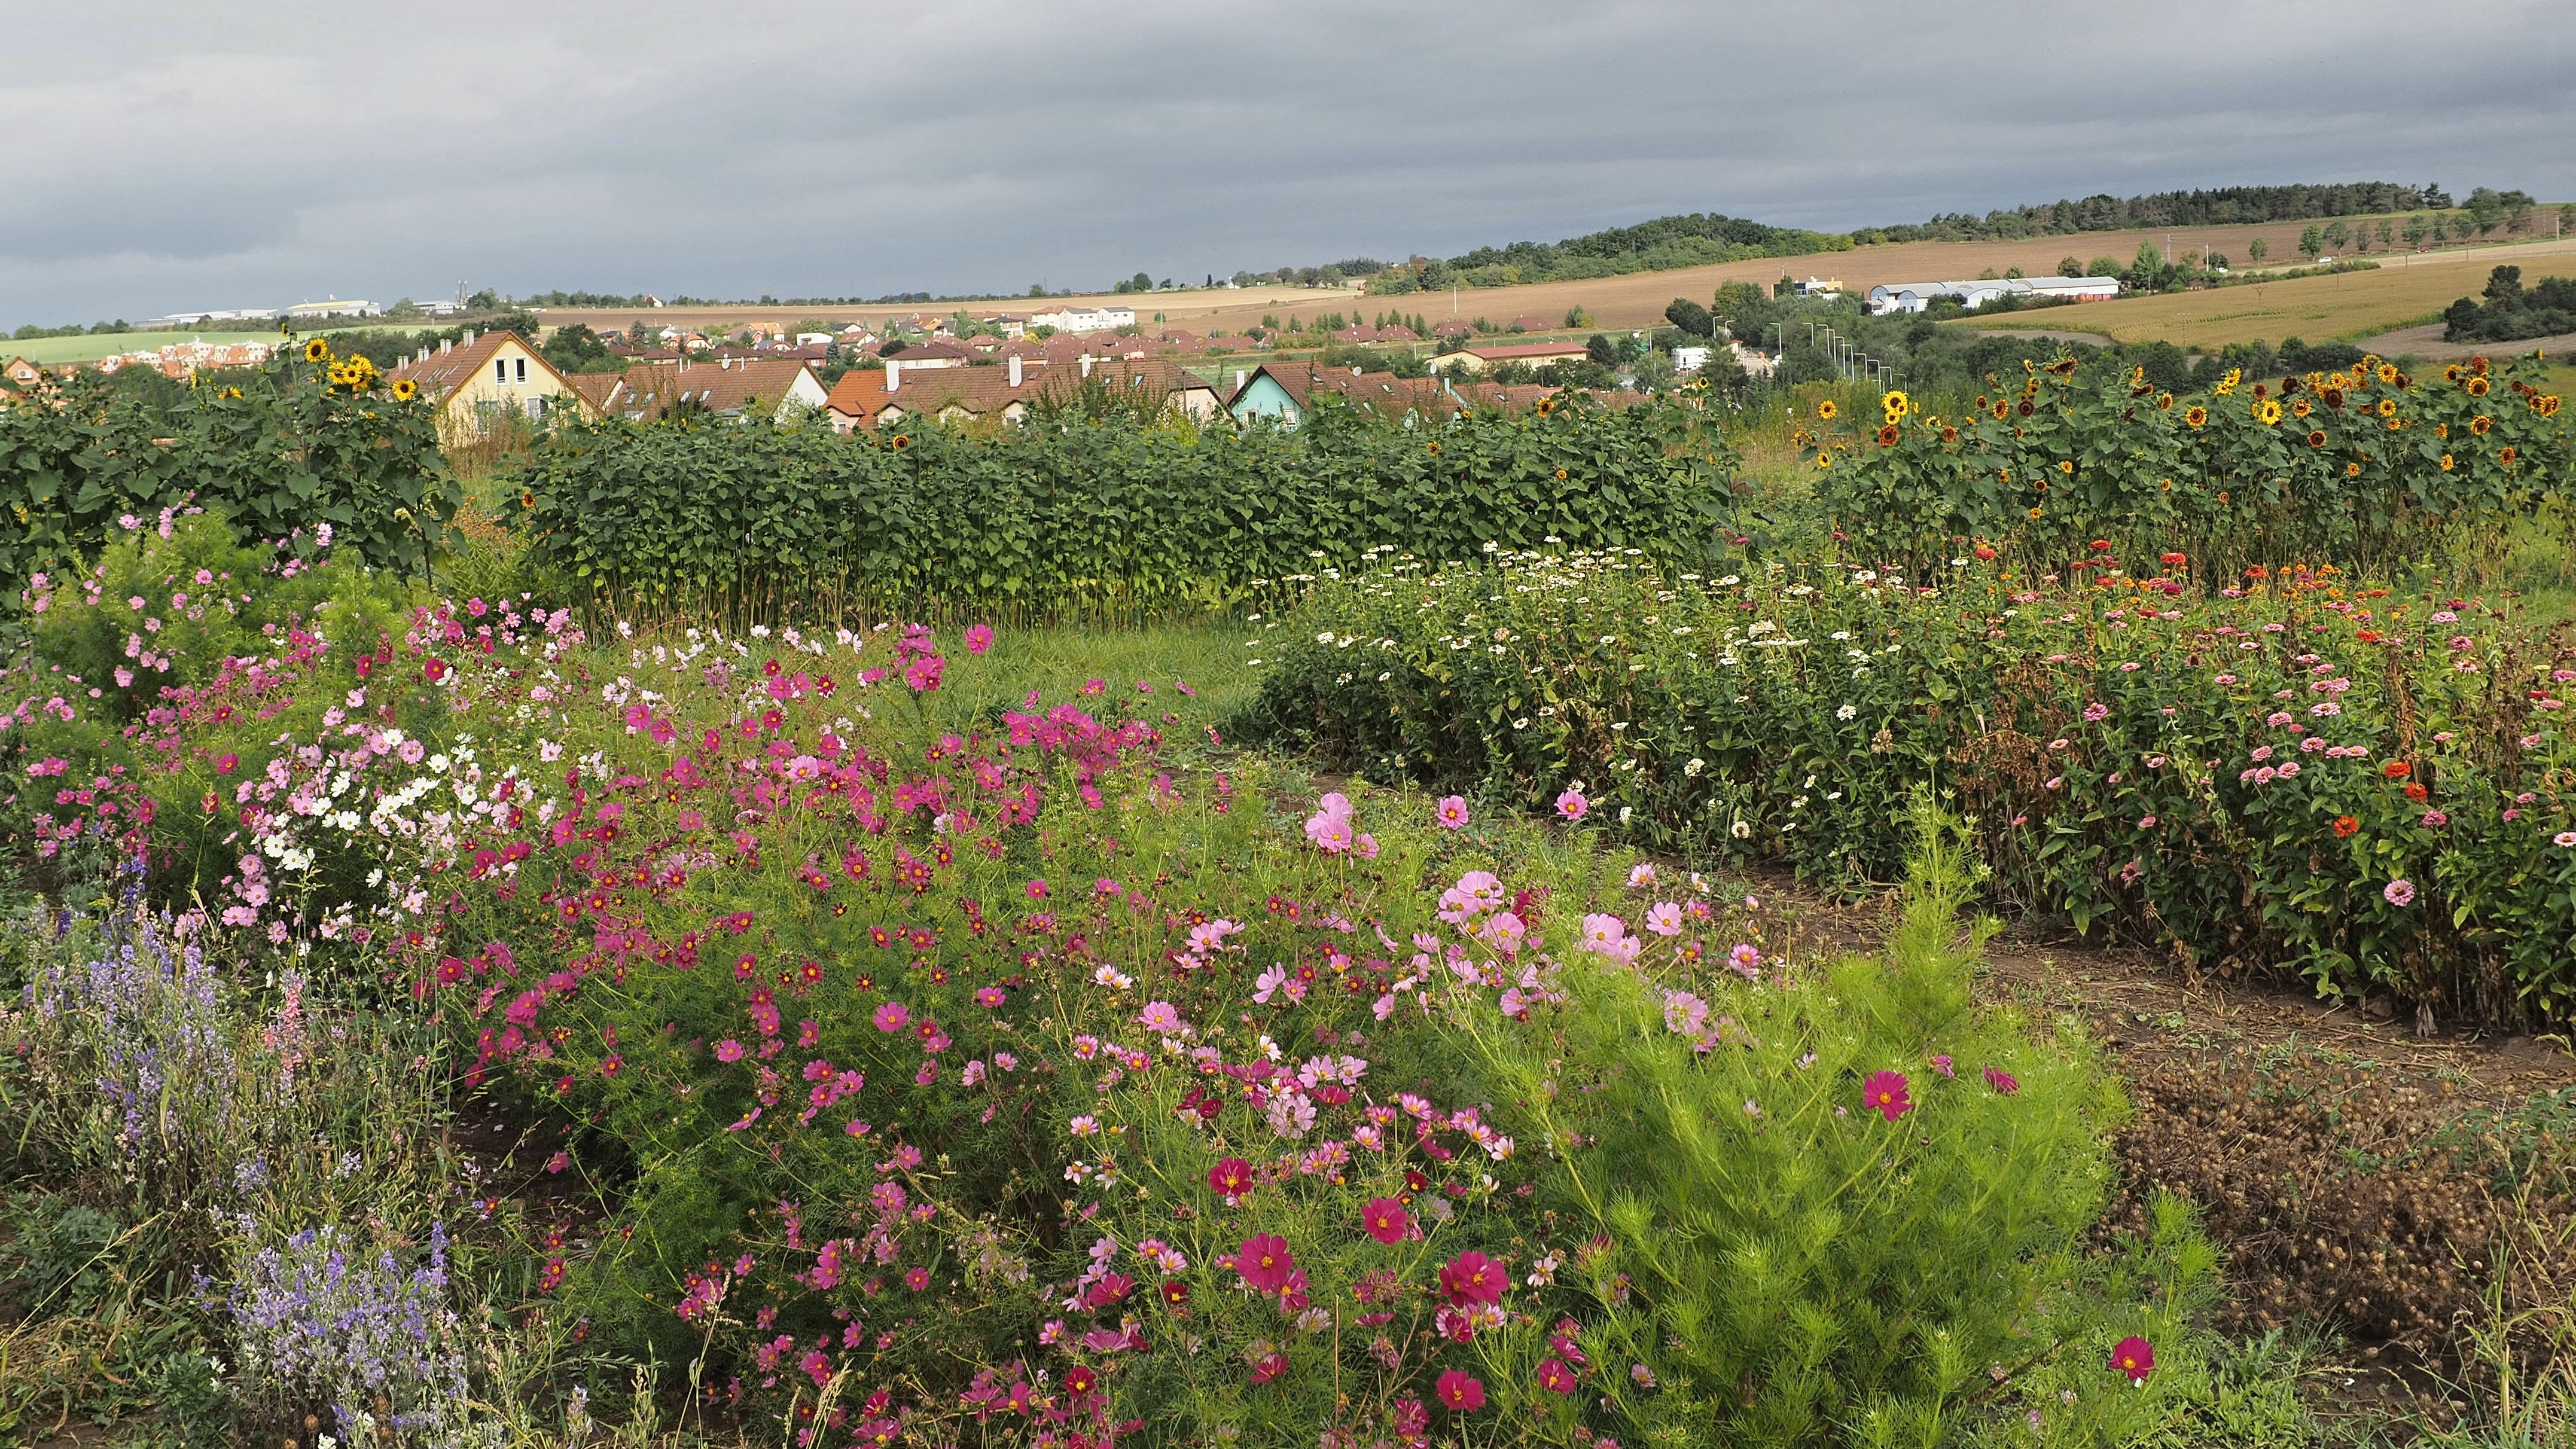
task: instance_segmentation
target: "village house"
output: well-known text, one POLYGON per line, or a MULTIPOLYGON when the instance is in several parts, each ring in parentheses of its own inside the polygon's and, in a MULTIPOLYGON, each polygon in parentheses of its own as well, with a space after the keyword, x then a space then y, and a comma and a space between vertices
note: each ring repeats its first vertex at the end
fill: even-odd
POLYGON ((1293 429, 1322 396, 1337 396, 1349 405, 1395 419, 1410 413, 1443 420, 1475 407, 1508 409, 1532 405, 1558 389, 1536 384, 1507 386, 1475 381, 1454 383, 1444 377, 1401 378, 1390 372, 1366 372, 1359 368, 1324 367, 1310 362, 1273 362, 1234 372, 1235 384, 1226 412, 1241 426, 1267 419, 1293 429))
POLYGON ((828 411, 836 431, 875 430, 912 420, 948 422, 989 418, 1017 424, 1040 402, 1073 403, 1087 386, 1140 391, 1202 424, 1222 414, 1224 401, 1216 386, 1163 359, 1101 359, 1084 357, 1069 366, 1042 366, 1017 355, 1007 356, 1001 365, 915 371, 904 354, 887 360, 884 369, 854 370, 844 375, 829 394, 828 411))
POLYGON ((1033 327, 1052 327, 1061 332, 1086 332, 1111 330, 1136 325, 1136 314, 1132 308, 1119 306, 1099 307, 1081 307, 1065 306, 1032 314, 1027 325, 1033 327))
POLYGON ((677 415, 697 415, 736 420, 762 416, 779 423, 825 408, 829 396, 807 361, 794 359, 746 358, 647 364, 629 368, 623 374, 583 374, 571 378, 572 385, 600 412, 636 421, 662 420, 677 415))
POLYGON ((1555 342, 1474 346, 1432 358, 1428 365, 1433 371, 1478 374, 1515 361, 1536 368, 1563 362, 1587 360, 1588 354, 1585 344, 1578 342, 1555 342))
POLYGON ((444 439, 481 437, 510 414, 542 422, 555 407, 571 406, 583 417, 597 417, 595 405, 515 331, 497 330, 477 335, 469 331, 460 342, 442 343, 439 349, 400 362, 386 373, 387 383, 408 381, 439 407, 439 425, 444 439))

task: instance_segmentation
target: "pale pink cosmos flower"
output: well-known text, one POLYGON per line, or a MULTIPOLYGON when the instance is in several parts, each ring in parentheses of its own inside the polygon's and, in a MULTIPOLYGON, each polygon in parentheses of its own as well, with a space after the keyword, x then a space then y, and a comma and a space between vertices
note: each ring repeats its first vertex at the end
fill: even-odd
POLYGON ((1438 800, 1435 809, 1437 823, 1443 828, 1452 830, 1463 829, 1469 822, 1469 811, 1467 803, 1461 796, 1452 795, 1438 800))
POLYGON ((1579 822, 1589 810, 1589 803, 1583 794, 1577 790, 1567 789, 1556 798, 1555 807, 1560 817, 1568 822, 1579 822))
POLYGON ((1654 934, 1668 938, 1678 936, 1683 928, 1683 910, 1678 904, 1670 902, 1659 902, 1649 908, 1645 917, 1645 928, 1654 934))

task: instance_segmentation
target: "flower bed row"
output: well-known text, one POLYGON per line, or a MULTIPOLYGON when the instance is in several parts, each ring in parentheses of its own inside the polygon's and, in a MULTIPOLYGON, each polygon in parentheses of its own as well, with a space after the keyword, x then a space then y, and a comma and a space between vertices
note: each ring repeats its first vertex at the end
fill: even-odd
POLYGON ((2079 930, 2107 928, 2223 966, 2277 968, 2330 993, 2382 992, 2484 1022, 2567 1021, 2576 1011, 2576 738, 2566 711, 2576 647, 2567 628, 2524 628, 2472 598, 2400 598, 2323 568, 2250 575, 2214 593, 2187 585, 2188 559, 2173 553, 2132 571, 2100 540, 2036 579, 1966 556, 1920 581, 1843 568, 1770 566, 1748 576, 1667 575, 1635 555, 1494 555, 1471 569, 1398 562, 1354 578, 1323 581, 1296 611, 1262 621, 1246 648, 1268 672, 1250 727, 1313 744, 1338 763, 1603 817, 1642 845, 1787 860, 1810 874, 1885 877, 1899 865, 1888 823, 1915 787, 1933 783, 1971 810, 2001 890, 2079 930))

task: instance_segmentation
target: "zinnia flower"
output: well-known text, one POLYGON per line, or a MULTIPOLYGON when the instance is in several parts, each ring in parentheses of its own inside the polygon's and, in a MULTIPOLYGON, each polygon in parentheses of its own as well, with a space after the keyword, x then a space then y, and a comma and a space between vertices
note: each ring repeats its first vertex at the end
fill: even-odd
POLYGON ((2416 888, 2410 881, 2400 878, 2391 881, 2383 888, 2382 895, 2390 904, 2402 908, 2410 906, 2416 896, 2416 888))

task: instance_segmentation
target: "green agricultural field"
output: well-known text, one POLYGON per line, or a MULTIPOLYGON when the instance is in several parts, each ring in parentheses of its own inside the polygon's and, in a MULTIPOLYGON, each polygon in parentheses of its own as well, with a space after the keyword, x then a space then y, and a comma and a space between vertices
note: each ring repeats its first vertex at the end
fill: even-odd
MULTIPOLYGON (((0 337, 0 358, 20 356, 45 367, 88 361, 129 352, 155 350, 168 344, 198 341, 217 344, 276 340, 278 333, 272 328, 252 331, 203 331, 169 330, 47 338, 13 341, 0 337)), ((315 332, 299 330, 298 336, 329 335, 354 328, 331 328, 315 332)), ((421 330, 370 326, 362 330, 421 330)))

